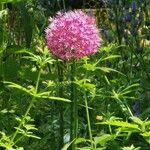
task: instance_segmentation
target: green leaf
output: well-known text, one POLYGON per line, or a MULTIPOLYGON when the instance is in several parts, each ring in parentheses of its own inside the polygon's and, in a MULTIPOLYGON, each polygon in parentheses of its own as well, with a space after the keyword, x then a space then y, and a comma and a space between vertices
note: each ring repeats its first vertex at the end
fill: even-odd
POLYGON ((91 147, 84 147, 82 148, 78 148, 78 150, 92 150, 91 147))
POLYGON ((33 96, 33 93, 29 90, 18 84, 11 82, 7 81, 3 81, 4 84, 8 84, 6 85, 11 88, 15 88, 25 92, 28 94, 33 96))
POLYGON ((84 142, 89 141, 87 139, 83 138, 79 138, 75 140, 75 144, 83 143, 84 142))
POLYGON ((89 79, 85 79, 79 80, 76 79, 76 81, 74 83, 80 86, 81 88, 93 91, 94 89, 95 91, 96 85, 89 82, 91 81, 89 79))
POLYGON ((41 138, 35 135, 30 134, 26 136, 29 137, 37 139, 41 139, 41 138))
POLYGON ((121 128, 117 128, 116 130, 119 134, 119 135, 116 136, 124 136, 122 137, 127 136, 129 135, 127 134, 136 133, 142 132, 136 129, 131 128, 119 127, 121 128), (124 134, 120 134, 120 133, 121 132, 125 133, 124 134))
POLYGON ((150 121, 144 121, 144 125, 147 127, 148 126, 149 128, 150 124, 150 121))
POLYGON ((116 93, 113 89, 112 94, 112 96, 111 97, 116 100, 116 101, 120 107, 123 113, 128 117, 132 116, 132 113, 129 108, 128 105, 127 105, 121 100, 122 96, 120 93, 116 93))
POLYGON ((0 0, 0 3, 17 3, 22 1, 24 0, 0 0))
POLYGON ((145 137, 150 137, 150 132, 145 132, 142 134, 141 135, 145 137))
POLYGON ((134 116, 129 118, 135 123, 142 126, 144 122, 139 118, 134 116))
POLYGON ((94 140, 96 145, 99 144, 102 146, 105 146, 107 142, 114 139, 114 136, 109 134, 103 134, 102 136, 98 137, 94 137, 94 140))
POLYGON ((118 73, 124 76, 126 76, 126 75, 114 69, 106 67, 98 67, 96 68, 102 70, 102 71, 107 73, 114 72, 118 73))
POLYGON ((51 100, 62 101, 67 102, 71 102, 69 99, 57 97, 47 96, 39 96, 38 94, 34 96, 37 98, 39 98, 51 100))
POLYGON ((26 134, 25 130, 21 129, 17 127, 13 127, 18 131, 18 133, 25 135, 26 135, 26 134))
POLYGON ((140 127, 139 129, 138 125, 126 122, 120 121, 109 121, 105 122, 101 122, 96 124, 102 124, 115 126, 120 127, 130 128, 137 129, 139 131, 140 131, 140 127))
POLYGON ((33 91, 29 90, 18 84, 12 82, 6 81, 2 82, 5 84, 7 84, 7 86, 11 88, 15 88, 25 92, 28 94, 37 98, 47 99, 52 100, 63 101, 67 102, 71 102, 69 99, 57 97, 50 96, 48 95, 44 95, 50 92, 43 92, 43 95, 42 93, 38 94, 39 93, 35 94, 34 91, 33 89, 33 91))
POLYGON ((24 150, 24 148, 22 147, 20 147, 15 150, 24 150))
POLYGON ((4 109, 0 111, 0 112, 4 114, 9 112, 8 111, 7 109, 4 109))
POLYGON ((127 94, 133 91, 133 89, 131 88, 139 87, 139 84, 133 84, 129 86, 121 91, 120 93, 123 95, 127 94))
POLYGON ((37 128, 35 128, 35 125, 29 124, 25 124, 24 126, 28 132, 28 130, 37 130, 37 128))
POLYGON ((131 147, 123 147, 122 150, 139 150, 140 148, 141 147, 135 148, 134 145, 129 146, 131 147))
POLYGON ((74 138, 74 140, 64 145, 64 147, 60 150, 67 150, 70 146, 75 140, 74 138))
POLYGON ((2 17, 5 16, 8 14, 8 10, 6 9, 2 10, 0 12, 0 19, 4 18, 2 17))
POLYGON ((83 67, 84 68, 89 71, 94 71, 98 68, 94 65, 96 64, 84 64, 83 67))
POLYGON ((109 56, 104 58, 100 60, 100 62, 103 61, 112 59, 119 58, 121 56, 119 55, 111 55, 109 56))
POLYGON ((148 143, 150 144, 150 130, 149 132, 145 132, 141 134, 148 143))

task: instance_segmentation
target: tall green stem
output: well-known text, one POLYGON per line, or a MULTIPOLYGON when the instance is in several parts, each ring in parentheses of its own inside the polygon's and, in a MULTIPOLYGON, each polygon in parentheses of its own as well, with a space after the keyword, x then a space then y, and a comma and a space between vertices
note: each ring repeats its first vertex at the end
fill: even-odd
MULTIPOLYGON (((61 106, 59 104, 59 117, 60 131, 59 130, 60 137, 59 140, 60 138, 59 145, 59 149, 61 149, 63 145, 64 130, 64 117, 63 102, 61 106)), ((58 93, 59 97, 63 97, 63 88, 62 84, 63 78, 63 67, 62 69, 63 63, 59 62, 58 63, 58 74, 59 86, 58 93)))
MULTIPOLYGON (((1 36, 0 46, 2 49, 0 52, 0 58, 1 56, 0 61, 2 62, 0 62, 2 65, 1 64, 2 68, 1 67, 2 75, 1 73, 2 80, 5 80, 4 67, 4 63, 3 59, 4 55, 4 41, 5 43, 4 38, 4 32, 6 32, 6 14, 5 16, 4 14, 3 19, 0 20, 0 25, 1 25, 3 30, 2 31, 0 36, 1 36)), ((0 11, 4 9, 4 4, 2 4, 4 3, 0 4, 0 11)))
POLYGON ((65 0, 63 0, 63 9, 66 10, 65 0))
MULTIPOLYGON (((93 139, 91 126, 90 119, 88 106, 87 97, 87 92, 85 88, 84 90, 84 99, 86 111, 87 122, 88 126, 89 136, 91 144, 91 146, 92 150, 95 148, 93 143, 93 139)), ((85 79, 87 79, 88 75, 88 74, 87 70, 85 74, 85 79)), ((87 81, 84 81, 84 85, 86 82, 87 81)))
MULTIPOLYGON (((74 83, 76 72, 76 65, 74 60, 73 59, 71 66, 71 101, 72 99, 71 108, 71 126, 70 130, 71 134, 70 133, 71 140, 72 142, 72 140, 77 138, 78 122, 78 107, 76 93, 76 85, 74 83)), ((76 146, 73 142, 72 146, 72 150, 75 150, 76 148, 76 146)))
MULTIPOLYGON (((11 146, 13 146, 13 141, 14 143, 15 138, 17 135, 19 131, 19 130, 23 124, 29 112, 33 105, 35 98, 35 97, 34 95, 24 115, 23 118, 20 123, 12 138, 11 141, 11 146)), ((40 69, 38 74, 35 88, 35 96, 37 94, 38 90, 39 84, 41 73, 41 69, 40 69)))
POLYGON ((90 119, 88 106, 87 97, 86 91, 84 91, 84 98, 86 110, 86 114, 88 126, 89 134, 90 139, 91 143, 91 147, 93 150, 94 146, 93 144, 92 133, 91 126, 90 119))

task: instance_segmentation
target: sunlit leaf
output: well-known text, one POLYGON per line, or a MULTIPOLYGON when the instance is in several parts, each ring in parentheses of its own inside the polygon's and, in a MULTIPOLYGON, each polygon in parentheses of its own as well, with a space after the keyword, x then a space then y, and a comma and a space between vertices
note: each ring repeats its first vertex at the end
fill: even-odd
POLYGON ((79 138, 75 140, 75 144, 83 143, 87 141, 87 139, 83 138, 79 138))
POLYGON ((138 125, 131 123, 120 121, 109 121, 105 122, 96 123, 99 124, 112 125, 112 126, 123 127, 136 129, 140 131, 140 127, 139 129, 138 125))
POLYGON ((67 150, 70 146, 75 140, 74 138, 74 140, 64 145, 64 147, 60 150, 67 150))
POLYGON ((139 118, 134 116, 129 118, 135 123, 137 123, 137 124, 142 126, 143 125, 143 121, 139 118))
POLYGON ((100 144, 101 146, 105 146, 107 142, 114 139, 114 136, 109 134, 104 134, 98 137, 94 137, 95 144, 100 144))
POLYGON ((25 0, 0 0, 0 3, 17 3, 25 0))

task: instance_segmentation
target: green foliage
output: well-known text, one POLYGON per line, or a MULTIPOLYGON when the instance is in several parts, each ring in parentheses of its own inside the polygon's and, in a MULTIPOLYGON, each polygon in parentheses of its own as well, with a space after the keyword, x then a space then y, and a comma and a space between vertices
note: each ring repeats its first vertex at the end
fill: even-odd
POLYGON ((74 140, 70 142, 64 145, 64 147, 60 150, 67 150, 70 146, 75 140, 74 140))
MULTIPOLYGON (((17 139, 18 140, 14 143, 17 143, 21 138, 25 137, 29 137, 39 139, 41 138, 33 134, 33 131, 37 131, 37 128, 35 128, 35 125, 29 124, 27 123, 33 121, 30 117, 31 116, 26 116, 22 125, 22 130, 21 128, 15 127, 16 130, 18 130, 18 134, 21 134, 21 137, 17 139)), ((16 118, 16 120, 19 122, 17 123, 21 123, 22 119, 20 118, 16 118)))
POLYGON ((33 31, 34 20, 34 16, 33 12, 29 11, 26 7, 26 3, 24 2, 20 3, 18 6, 18 10, 19 8, 21 15, 20 13, 22 22, 24 33, 25 33, 26 47, 29 48, 31 44, 33 31))
POLYGON ((54 100, 63 101, 70 102, 70 100, 63 98, 51 96, 50 97, 51 91, 42 92, 38 93, 34 92, 37 90, 33 87, 32 86, 28 86, 29 89, 22 87, 22 86, 12 82, 4 81, 4 84, 8 84, 6 85, 11 88, 18 89, 30 95, 30 96, 34 96, 33 97, 41 99, 42 98, 43 99, 54 100))
POLYGON ((129 147, 123 147, 122 150, 139 150, 141 148, 136 148, 132 145, 129 147))
POLYGON ((118 127, 116 131, 116 136, 119 136, 121 132, 122 133, 123 132, 124 133, 128 133, 123 136, 129 136, 127 135, 131 136, 132 133, 137 133, 142 136, 143 136, 143 137, 146 141, 147 142, 150 144, 150 136, 149 132, 150 133, 149 129, 150 125, 150 122, 145 120, 146 121, 142 121, 140 118, 136 117, 130 117, 130 119, 131 119, 133 123, 126 122, 122 121, 106 121, 108 122, 96 123, 98 124, 102 124, 107 125, 114 126, 118 127))
POLYGON ((15 3, 23 1, 24 0, 1 0, 0 3, 15 3))
POLYGON ((137 1, 133 0, 127 1, 120 0, 108 1, 91 0, 82 2, 78 1, 51 0, 0 0, 0 149, 13 150, 63 150, 72 149, 72 145, 76 145, 76 150, 148 150, 150 146, 150 82, 150 69, 149 65, 150 57, 150 37, 149 39, 150 31, 150 4, 149 0, 137 1), (46 46, 45 37, 45 29, 48 23, 48 17, 55 15, 58 10, 62 11, 74 8, 82 8, 91 8, 86 10, 91 15, 96 15, 97 19, 98 29, 100 27, 101 45, 98 49, 98 53, 90 57, 86 57, 79 60, 75 61, 76 71, 75 69, 72 75, 71 70, 72 62, 66 62, 58 59, 50 53, 46 46), (74 119, 77 123, 77 138, 71 139, 72 112, 76 112, 74 119), (78 110, 73 110, 71 98, 73 86, 76 88, 74 96, 78 110), (83 7, 76 5, 85 3, 83 7))

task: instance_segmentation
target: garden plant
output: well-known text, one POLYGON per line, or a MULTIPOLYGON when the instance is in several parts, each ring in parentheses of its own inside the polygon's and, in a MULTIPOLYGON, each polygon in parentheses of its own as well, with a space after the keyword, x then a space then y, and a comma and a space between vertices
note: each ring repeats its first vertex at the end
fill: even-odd
POLYGON ((0 0, 0 150, 150 150, 150 0, 0 0))

